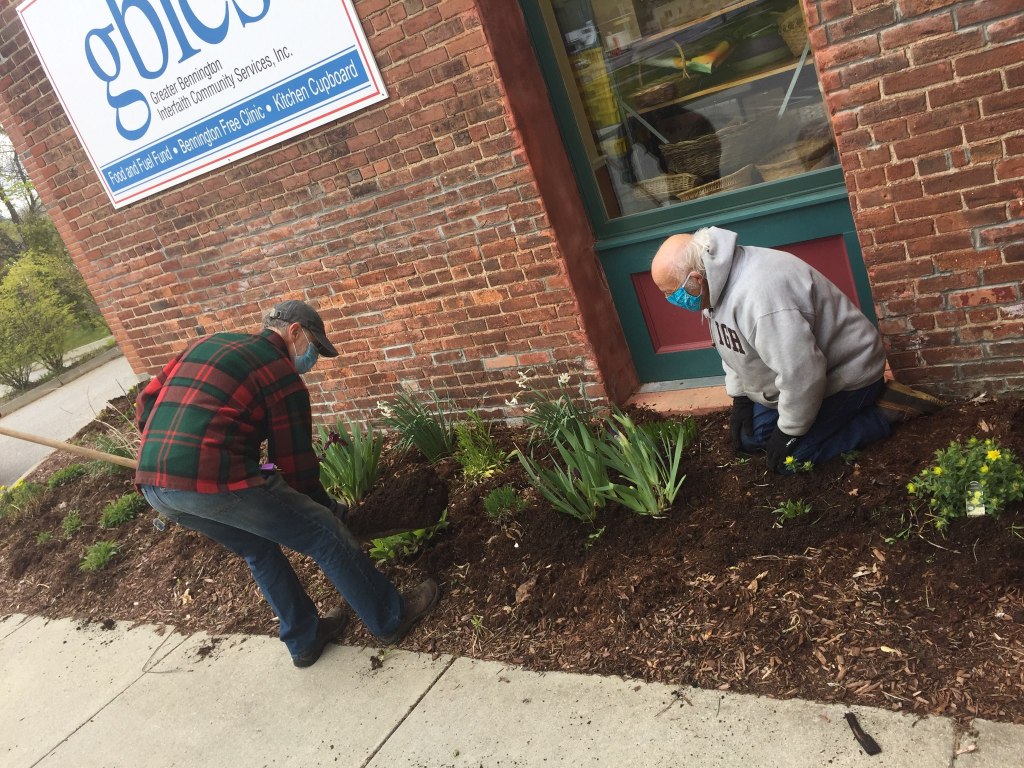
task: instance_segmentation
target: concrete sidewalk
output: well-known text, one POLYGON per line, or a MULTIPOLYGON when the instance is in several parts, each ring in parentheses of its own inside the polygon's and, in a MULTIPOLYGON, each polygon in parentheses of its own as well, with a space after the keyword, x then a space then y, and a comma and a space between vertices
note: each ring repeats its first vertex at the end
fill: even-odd
POLYGON ((11 615, 0 621, 0 764, 6 768, 183 767, 337 766, 344 768, 561 766, 652 767, 694 766, 807 768, 868 766, 914 768, 1013 768, 1024 764, 1024 727, 975 720, 972 731, 959 737, 950 719, 906 716, 879 709, 852 707, 863 729, 881 745, 882 753, 870 758, 858 746, 844 717, 847 707, 652 684, 614 678, 557 673, 538 674, 492 662, 347 646, 330 646, 312 669, 295 670, 277 639, 258 636, 183 636, 164 627, 90 624, 11 615))

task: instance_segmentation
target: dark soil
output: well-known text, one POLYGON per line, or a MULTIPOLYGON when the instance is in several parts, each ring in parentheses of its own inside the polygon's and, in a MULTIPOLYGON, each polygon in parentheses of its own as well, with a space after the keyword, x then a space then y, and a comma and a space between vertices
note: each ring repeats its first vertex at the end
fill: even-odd
MULTIPOLYGON (((1024 723, 1024 543, 1011 526, 1024 526, 1024 506, 1016 504, 999 517, 958 521, 944 538, 914 512, 905 484, 952 440, 989 437, 1024 457, 1024 403, 1012 400, 964 403, 900 426, 890 439, 865 451, 849 464, 837 459, 807 475, 767 476, 761 458, 739 463, 729 449, 725 411, 697 417, 700 438, 686 458, 687 479, 675 508, 663 519, 644 519, 620 509, 606 510, 599 522, 604 534, 549 509, 516 466, 478 486, 465 486, 452 459, 435 466, 387 450, 384 477, 350 521, 354 532, 430 525, 446 507, 450 527, 427 548, 406 562, 381 567, 402 589, 430 574, 440 580, 445 590, 440 607, 400 644, 406 649, 500 660, 534 669, 615 674, 672 684, 875 706, 928 714, 1024 723), (505 526, 494 523, 482 510, 488 491, 508 482, 522 490, 530 505, 505 526), (779 526, 772 510, 785 500, 809 501, 813 513, 779 526)), ((276 634, 274 617, 254 586, 245 564, 193 532, 174 526, 158 533, 150 513, 114 530, 98 528, 102 507, 132 489, 130 473, 88 475, 42 495, 32 511, 0 520, 0 611, 90 620, 162 623, 186 632, 276 634), (87 575, 78 566, 87 545, 99 539, 117 541, 119 552, 107 570, 87 575), (68 540, 61 531, 61 519, 75 508, 87 525, 68 540)), ((337 603, 338 596, 311 560, 292 554, 296 568, 322 611, 337 603)), ((58 452, 32 478, 42 483, 57 468, 78 460, 58 452)), ((377 644, 358 622, 352 622, 344 641, 353 644, 377 644)), ((497 438, 505 448, 524 441, 524 434, 498 427, 497 438)))

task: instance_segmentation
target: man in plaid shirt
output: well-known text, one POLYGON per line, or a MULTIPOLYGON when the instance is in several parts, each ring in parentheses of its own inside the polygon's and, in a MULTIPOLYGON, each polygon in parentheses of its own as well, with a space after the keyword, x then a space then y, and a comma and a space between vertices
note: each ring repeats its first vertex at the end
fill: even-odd
POLYGON ((309 667, 318 659, 327 643, 343 634, 348 618, 340 608, 321 618, 281 549, 282 545, 313 558, 371 632, 386 643, 395 643, 436 604, 440 591, 432 578, 402 596, 372 564, 343 523, 345 508, 329 496, 320 483, 318 459, 312 447, 312 419, 309 392, 299 375, 310 371, 319 356, 337 357, 318 312, 302 301, 280 302, 267 316, 259 334, 220 333, 199 339, 175 358, 138 394, 137 422, 142 436, 135 484, 152 507, 171 520, 202 533, 245 559, 262 593, 280 620, 280 636, 298 667, 309 667), (279 472, 261 466, 261 445, 268 442, 268 456, 279 472))

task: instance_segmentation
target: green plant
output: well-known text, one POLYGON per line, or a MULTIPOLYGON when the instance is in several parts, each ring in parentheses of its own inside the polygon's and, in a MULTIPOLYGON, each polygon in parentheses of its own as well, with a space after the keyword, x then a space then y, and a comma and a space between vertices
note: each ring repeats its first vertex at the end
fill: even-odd
POLYGON ((10 515, 18 516, 27 512, 30 508, 32 503, 39 495, 42 490, 42 486, 32 482, 27 483, 20 479, 9 487, 0 485, 0 518, 10 515))
POLYGON ((925 499, 934 525, 939 531, 944 531, 952 520, 966 516, 968 503, 984 509, 985 514, 996 517, 1008 503, 1024 499, 1024 472, 1012 451, 1001 447, 990 439, 981 440, 971 437, 966 444, 953 441, 947 448, 936 451, 934 463, 920 472, 907 486, 909 494, 925 499), (976 488, 969 490, 970 483, 977 483, 976 488))
POLYGON ((124 495, 104 508, 100 517, 100 526, 107 528, 116 527, 135 518, 138 514, 146 508, 147 504, 142 496, 133 492, 124 495))
POLYGON ((31 254, 27 254, 12 265, 0 281, 0 382, 15 390, 27 389, 30 385, 34 365, 40 361, 51 372, 63 368, 63 356, 66 349, 66 329, 72 325, 72 317, 67 305, 59 294, 47 281, 36 267, 31 254))
POLYGON ((320 461, 321 480, 327 492, 341 499, 353 509, 369 493, 378 478, 379 464, 385 438, 368 423, 364 429, 351 421, 338 421, 332 431, 319 427, 320 441, 323 453, 320 461))
POLYGON ((496 521, 502 521, 514 515, 525 507, 525 503, 519 496, 515 488, 510 485, 504 485, 490 491, 484 499, 484 509, 489 518, 496 521))
POLYGON ((447 517, 447 509, 445 509, 438 522, 431 526, 373 539, 369 551, 369 556, 377 562, 394 560, 414 554, 420 550, 424 544, 434 538, 437 534, 448 526, 447 517))
POLYGON ((87 474, 87 470, 85 464, 76 463, 67 466, 56 471, 47 479, 47 488, 52 489, 58 487, 87 474))
POLYGON ((399 446, 404 449, 415 446, 431 464, 451 455, 455 447, 453 431, 441 402, 435 392, 430 395, 432 407, 417 400, 410 392, 404 392, 391 403, 378 402, 378 408, 382 416, 384 424, 397 430, 401 436, 399 446))
POLYGON ((777 519, 776 526, 781 527, 785 522, 799 518, 810 514, 812 510, 811 505, 801 498, 797 500, 787 500, 774 510, 777 519))
POLYGON ((809 460, 801 462, 797 461, 794 456, 787 456, 784 461, 784 465, 787 470, 794 473, 805 473, 813 471, 813 463, 809 460))
POLYGON ((596 443, 607 467, 617 472, 622 482, 613 483, 609 491, 610 498, 639 514, 659 517, 672 505, 686 477, 679 472, 683 450, 692 443, 696 435, 696 424, 691 418, 676 422, 660 421, 638 427, 628 415, 616 410, 607 418, 606 425, 610 439, 596 443))
POLYGON ((506 405, 523 408, 525 423, 530 427, 532 445, 540 439, 553 443, 565 434, 579 434, 583 431, 590 431, 590 427, 597 419, 596 411, 586 394, 582 380, 579 384, 576 398, 568 389, 570 374, 564 373, 558 376, 559 395, 555 399, 534 389, 532 382, 536 377, 530 370, 520 372, 516 385, 525 392, 506 401, 506 405))
POLYGON ((96 571, 105 569, 117 551, 117 546, 115 542, 109 541, 98 541, 92 545, 87 549, 86 554, 79 566, 82 571, 96 571))
POLYGON ((42 531, 37 534, 36 539, 36 543, 41 545, 49 541, 52 537, 52 533, 48 531, 42 531))
POLYGON ((456 445, 454 456, 461 467, 465 479, 473 484, 504 470, 508 463, 508 455, 494 444, 489 425, 485 423, 475 411, 469 411, 465 420, 460 421, 454 425, 456 445))
POLYGON ((598 511, 606 505, 611 487, 608 470, 598 446, 597 440, 587 430, 577 433, 565 430, 553 443, 561 461, 556 460, 551 470, 544 467, 531 456, 518 449, 511 454, 518 459, 534 485, 556 510, 593 525, 598 511))
POLYGON ((62 520, 61 527, 64 534, 67 538, 71 538, 82 527, 83 523, 81 516, 77 510, 70 510, 62 520))

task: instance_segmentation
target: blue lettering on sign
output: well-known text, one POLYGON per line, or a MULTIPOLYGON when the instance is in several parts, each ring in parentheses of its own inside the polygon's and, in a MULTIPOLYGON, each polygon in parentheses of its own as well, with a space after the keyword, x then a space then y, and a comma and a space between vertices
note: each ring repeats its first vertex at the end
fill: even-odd
POLYGON ((101 170, 112 191, 119 192, 133 187, 184 164, 191 163, 265 132, 285 121, 341 98, 350 98, 372 85, 364 64, 354 45, 339 55, 317 65, 303 73, 280 82, 242 101, 104 166, 101 170))
MULTIPOLYGON (((170 61, 171 43, 163 22, 150 0, 106 0, 113 24, 89 30, 84 39, 85 57, 91 71, 106 87, 107 104, 114 110, 116 131, 127 140, 134 141, 143 137, 151 124, 151 110, 145 95, 137 89, 128 89, 114 94, 114 88, 122 70, 121 45, 126 52, 136 73, 146 80, 158 78, 165 72, 170 61), (146 62, 126 22, 128 11, 137 11, 131 16, 134 26, 144 21, 159 46, 159 59, 155 62, 146 62)), ((182 63, 201 51, 187 37, 182 21, 196 38, 208 45, 217 46, 226 39, 231 25, 232 9, 243 27, 261 20, 268 14, 271 0, 249 0, 261 3, 259 11, 252 15, 239 6, 239 0, 223 0, 223 18, 213 26, 206 26, 190 7, 193 0, 159 0, 179 54, 177 61, 182 63)))

